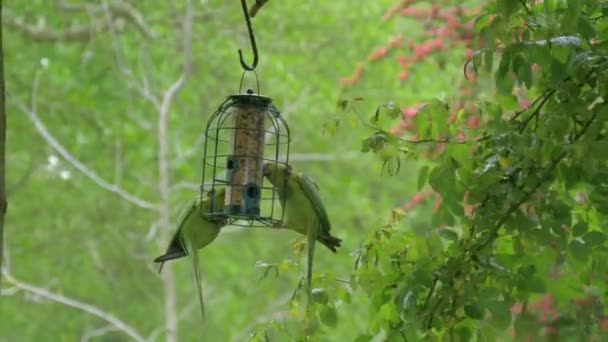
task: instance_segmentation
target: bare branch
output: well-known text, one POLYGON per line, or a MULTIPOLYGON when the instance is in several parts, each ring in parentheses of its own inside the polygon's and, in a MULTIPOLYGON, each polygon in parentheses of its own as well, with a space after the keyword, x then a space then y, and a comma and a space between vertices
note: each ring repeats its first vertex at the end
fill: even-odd
POLYGON ((249 14, 251 18, 255 17, 257 13, 269 0, 256 0, 256 1, 251 7, 249 11, 249 14))
MULTIPOLYGON (((331 161, 349 159, 353 159, 361 156, 361 152, 345 152, 341 153, 295 153, 289 155, 289 162, 312 162, 331 161)), ((281 156, 280 159, 284 160, 286 156, 281 156)))
POLYGON ((121 17, 126 19, 137 27, 138 30, 147 38, 155 38, 156 35, 146 22, 144 16, 138 10, 128 3, 121 1, 113 1, 110 5, 110 9, 114 16, 121 17))
MULTIPOLYGON (((159 224, 162 233, 159 240, 164 240, 169 233, 170 227, 170 179, 168 135, 168 117, 173 100, 175 96, 183 87, 191 72, 192 56, 192 23, 193 9, 192 0, 187 0, 183 23, 183 66, 181 74, 173 84, 164 92, 158 111, 157 143, 158 145, 158 162, 159 178, 158 189, 160 197, 159 224)), ((175 282, 171 267, 167 268, 163 275, 162 282, 165 295, 164 307, 166 342, 177 342, 178 318, 176 312, 176 297, 175 282)))
POLYGON ((201 185, 198 183, 183 181, 179 181, 171 186, 171 191, 177 191, 183 189, 185 189, 195 191, 200 191, 201 185))
POLYGON ((92 330, 86 333, 82 336, 80 341, 83 342, 87 342, 91 340, 93 338, 102 336, 110 332, 113 332, 118 330, 115 326, 109 325, 103 327, 92 330))
POLYGON ((146 233, 145 239, 146 241, 150 241, 157 237, 159 229, 159 222, 157 221, 151 224, 147 234, 146 233))
MULTIPOLYGON (((119 70, 137 89, 139 93, 153 105, 156 110, 159 110, 160 104, 159 100, 149 87, 146 77, 141 83, 137 78, 131 69, 127 65, 124 60, 123 54, 119 42, 117 32, 112 24, 114 19, 111 9, 111 5, 104 0, 102 0, 102 7, 104 11, 104 16, 106 23, 109 28, 109 32, 112 39, 112 47, 114 51, 117 66, 119 70)), ((141 124, 140 120, 136 120, 136 123, 141 124)))
POLYGON ((61 41, 83 41, 91 39, 95 35, 102 31, 105 25, 104 25, 103 21, 98 20, 93 22, 89 25, 73 25, 61 31, 47 27, 44 21, 40 21, 36 24, 32 24, 26 23, 24 19, 20 17, 14 17, 4 16, 6 27, 19 31, 28 37, 36 41, 54 42, 61 41))
POLYGON ((90 304, 74 299, 25 282, 20 281, 4 270, 2 274, 8 283, 19 289, 66 306, 74 308, 99 318, 107 322, 130 337, 134 340, 140 342, 144 342, 145 340, 141 334, 134 328, 110 313, 90 304))
MULTIPOLYGON (((123 1, 113 1, 109 6, 109 8, 112 12, 113 16, 124 18, 136 26, 141 33, 147 38, 155 38, 156 35, 148 25, 142 13, 128 3, 123 1)), ((68 3, 62 0, 55 0, 55 5, 58 9, 66 11, 85 11, 93 15, 97 14, 102 11, 99 6, 86 3, 74 4, 76 3, 68 3)))
MULTIPOLYGON (((7 211, 6 176, 5 168, 6 164, 5 158, 6 150, 5 152, 6 134, 6 114, 4 70, 4 62, 3 39, 2 33, 0 29, 0 273, 1 275, 4 252, 4 224, 6 211, 7 211)), ((0 0, 0 28, 2 27, 2 3, 0 0)))
POLYGON ((127 201, 142 208, 150 210, 158 210, 158 205, 147 201, 129 193, 115 184, 111 184, 102 178, 92 170, 90 169, 75 157, 61 144, 57 140, 49 131, 34 111, 29 109, 23 104, 17 104, 20 108, 28 117, 33 124, 40 135, 51 147, 75 168, 103 189, 118 195, 127 201))
MULTIPOLYGON (((96 15, 103 10, 100 6, 88 4, 69 4, 62 1, 55 1, 55 4, 59 9, 73 11, 85 11, 89 13, 91 17, 91 23, 87 25, 78 25, 72 24, 67 29, 58 30, 47 26, 43 17, 35 24, 28 23, 21 17, 5 16, 5 23, 7 27, 17 30, 32 39, 39 41, 51 42, 64 41, 86 41, 108 28, 122 28, 113 21, 109 22, 105 22, 96 15)), ((146 22, 145 18, 138 10, 128 3, 121 1, 113 1, 108 7, 111 12, 113 17, 121 18, 135 26, 145 38, 153 39, 156 35, 146 22)))
POLYGON ((187 1, 187 7, 184 20, 183 35, 183 62, 182 73, 178 78, 167 90, 163 95, 159 112, 160 116, 169 114, 168 113, 174 97, 181 89, 185 83, 191 72, 192 60, 192 0, 187 1))

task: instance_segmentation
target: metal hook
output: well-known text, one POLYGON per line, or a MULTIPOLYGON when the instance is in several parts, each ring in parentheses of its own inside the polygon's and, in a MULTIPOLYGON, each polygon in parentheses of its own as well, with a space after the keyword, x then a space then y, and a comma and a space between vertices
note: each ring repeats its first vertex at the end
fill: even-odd
POLYGON ((251 66, 247 65, 244 61, 241 49, 238 50, 241 65, 245 70, 252 71, 255 69, 258 63, 258 52, 252 27, 246 4, 246 0, 241 0, 242 7, 243 11, 246 21, 248 29, 249 35, 250 40, 254 56, 253 62, 251 66))

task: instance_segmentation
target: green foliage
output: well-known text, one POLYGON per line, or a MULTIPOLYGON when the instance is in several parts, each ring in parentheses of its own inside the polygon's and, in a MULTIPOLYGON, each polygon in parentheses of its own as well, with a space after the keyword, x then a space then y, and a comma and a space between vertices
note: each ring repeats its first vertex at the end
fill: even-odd
MULTIPOLYGON (((209 319, 203 328, 190 303, 196 298, 187 263, 173 263, 174 290, 148 266, 167 241, 158 231, 159 213, 128 201, 102 187, 49 145, 26 115, 9 115, 9 201, 7 236, 11 274, 0 307, 0 340, 75 340, 100 330, 107 340, 128 340, 123 331, 106 330, 107 320, 57 302, 13 285, 16 279, 102 309, 154 341, 172 333, 162 327, 168 317, 179 317, 179 337, 183 340, 243 340, 260 341, 488 341, 525 338, 555 340, 608 339, 606 330, 608 186, 607 162, 608 80, 608 6, 602 1, 493 1, 476 10, 472 1, 438 5, 430 1, 385 1, 356 6, 349 1, 281 3, 269 2, 253 21, 261 54, 259 68, 262 89, 287 116, 293 135, 293 164, 318 182, 336 234, 345 240, 337 255, 317 248, 312 311, 306 314, 300 242, 289 248, 290 232, 228 229, 201 256, 209 319), (392 49, 380 49, 337 91, 338 81, 390 31, 404 33, 392 49), (472 20, 448 31, 451 38, 429 39, 425 30, 438 21, 463 21, 472 20), (409 17, 378 23, 383 13, 393 3, 390 13, 424 13, 416 21, 409 17), (405 49, 408 60, 399 72, 393 57, 405 49), (176 312, 166 308, 175 295, 176 312), (465 47, 474 48, 465 61, 465 47)), ((245 30, 237 3, 196 5, 193 74, 172 104, 167 123, 168 137, 158 137, 158 108, 138 86, 143 74, 156 97, 166 90, 179 73, 182 5, 134 4, 157 35, 148 39, 128 17, 118 19, 116 36, 104 31, 82 41, 33 41, 31 32, 8 26, 6 45, 10 112, 20 113, 34 105, 42 122, 71 155, 108 182, 136 197, 175 208, 196 194, 200 166, 200 113, 211 113, 224 97, 236 90, 240 76, 236 51, 245 30), (170 199, 159 199, 159 143, 168 145, 170 199), (125 75, 121 62, 137 72, 125 75)), ((64 9, 39 1, 9 4, 8 17, 23 13, 25 20, 40 12, 49 24, 68 28, 74 22, 90 23, 96 7, 64 9)))
MULTIPOLYGON (((201 166, 202 130, 206 121, 225 97, 238 91, 241 74, 237 50, 241 48, 248 63, 251 58, 239 1, 194 1, 193 64, 190 76, 171 104, 167 117, 167 137, 159 137, 159 108, 145 96, 161 97, 178 77, 182 67, 183 16, 186 2, 108 1, 5 1, 3 13, 8 112, 7 181, 10 201, 6 225, 6 243, 11 274, 17 280, 93 306, 131 326, 146 339, 161 341, 173 333, 182 341, 243 341, 266 320, 291 321, 290 300, 304 267, 289 245, 296 235, 283 230, 226 228, 200 255, 207 319, 203 326, 196 308, 196 293, 189 263, 181 260, 166 264, 161 278, 151 260, 162 253, 176 225, 178 209, 198 194, 201 166), (104 188, 79 170, 43 138, 23 109, 33 107, 47 131, 79 162, 114 187, 104 188), (169 225, 160 224, 159 213, 128 201, 111 189, 118 189, 154 204, 162 203, 170 208, 169 225), (166 143, 170 194, 168 201, 160 199, 159 143, 166 143), (104 2, 114 11, 116 31, 110 33, 105 27, 104 2), (72 39, 60 34, 83 27, 85 33, 72 39), (165 324, 170 317, 177 318, 177 331, 167 331, 165 324), (152 37, 145 36, 138 27, 137 19, 156 34, 152 37), (136 12, 113 10, 113 6, 126 3, 136 12), (85 30, 95 23, 101 25, 99 32, 85 30), (144 79, 151 94, 142 93, 144 79), (34 31, 19 29, 25 24, 34 31)), ((253 20, 260 56, 257 70, 263 94, 271 97, 288 122, 292 133, 292 165, 317 181, 333 225, 345 243, 337 255, 317 248, 316 270, 332 274, 332 278, 349 279, 352 266, 349 251, 355 249, 360 238, 379 222, 376 214, 389 208, 402 191, 371 176, 378 171, 372 156, 359 156, 360 141, 346 132, 336 132, 337 145, 332 137, 318 133, 324 120, 334 111, 339 77, 349 72, 348 60, 355 60, 359 53, 350 47, 372 48, 376 40, 384 38, 382 28, 360 25, 371 18, 379 18, 390 0, 382 0, 353 12, 349 1, 283 4, 270 1, 253 20), (323 51, 322 58, 311 57, 311 51, 323 51)), ((83 341, 89 333, 103 334, 90 340, 130 341, 134 340, 102 318, 16 287, 3 276, 0 303, 0 341, 83 341)), ((365 315, 350 318, 336 306, 337 320, 331 335, 346 341, 359 335, 348 326, 364 324, 365 315)), ((334 288, 315 282, 315 286, 331 293, 330 302, 347 300, 341 286, 334 288)), ((254 78, 246 75, 244 87, 254 85, 254 78)), ((332 311, 326 311, 323 316, 332 324, 332 311)), ((353 307, 364 307, 364 303, 354 301, 353 307)))
MULTIPOLYGON (((537 2, 525 1, 499 1, 487 4, 475 20, 475 27, 480 37, 480 48, 467 64, 481 83, 484 78, 493 80, 494 89, 479 89, 477 95, 477 114, 456 107, 447 100, 432 99, 417 111, 411 139, 397 137, 375 126, 373 135, 364 140, 364 151, 379 152, 376 146, 389 144, 415 159, 428 159, 432 164, 419 169, 417 189, 422 190, 426 184, 442 198, 431 219, 432 230, 421 232, 413 228, 419 219, 415 218, 392 224, 391 236, 370 240, 358 257, 359 265, 353 277, 371 298, 371 311, 379 313, 367 328, 370 336, 381 333, 469 340, 493 340, 514 326, 516 336, 558 337, 606 336, 604 309, 588 312, 584 320, 579 320, 576 313, 582 308, 577 298, 591 296, 599 309, 606 303, 593 293, 607 294, 605 260, 608 250, 605 226, 608 200, 605 153, 608 131, 607 81, 608 59, 606 4, 600 1, 537 2), (476 115, 482 122, 465 127, 457 121, 460 115, 476 115), (427 149, 419 149, 426 144, 442 145, 443 150, 430 156, 427 149), (399 247, 406 256, 397 263, 393 253, 399 247), (550 303, 539 307, 542 298, 549 298, 550 303), (458 110, 456 120, 448 120, 458 110)), ((379 122, 377 111, 371 123, 379 122)))

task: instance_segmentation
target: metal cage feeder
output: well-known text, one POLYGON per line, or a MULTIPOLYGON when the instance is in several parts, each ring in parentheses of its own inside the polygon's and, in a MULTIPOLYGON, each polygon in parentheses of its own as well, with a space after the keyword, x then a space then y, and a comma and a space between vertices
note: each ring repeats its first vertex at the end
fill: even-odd
POLYGON ((263 173, 264 164, 288 164, 290 138, 289 128, 270 98, 257 94, 250 88, 245 93, 229 96, 209 119, 205 132, 201 186, 201 199, 225 187, 226 194, 223 208, 216 208, 212 205, 209 211, 200 213, 208 220, 225 220, 228 224, 244 226, 258 226, 269 227, 282 225, 284 213, 284 206, 277 206, 279 198, 278 193, 267 180, 265 184, 263 173))

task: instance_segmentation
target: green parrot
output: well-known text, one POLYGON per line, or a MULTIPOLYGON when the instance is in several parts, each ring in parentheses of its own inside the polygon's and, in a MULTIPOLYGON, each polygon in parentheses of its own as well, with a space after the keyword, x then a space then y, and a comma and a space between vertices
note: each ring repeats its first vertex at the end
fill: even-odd
POLYGON ((282 227, 290 229, 306 236, 308 241, 307 280, 308 300, 307 307, 310 307, 312 271, 315 241, 318 241, 330 250, 335 253, 337 248, 341 246, 342 240, 330 234, 331 226, 328 215, 321 200, 318 187, 312 179, 301 173, 296 172, 288 165, 265 163, 263 171, 264 175, 277 191, 280 202, 285 211, 285 223, 282 227))
MULTIPOLYGON (((222 226, 226 224, 226 220, 220 220, 214 221, 204 218, 201 213, 211 211, 211 198, 209 197, 202 200, 195 198, 180 215, 180 223, 176 232, 173 236, 169 245, 165 253, 153 260, 156 263, 160 263, 159 272, 160 273, 165 262, 171 260, 190 255, 192 259, 195 279, 197 286, 200 304, 203 317, 205 316, 198 251, 213 242, 218 235, 222 226)), ((216 191, 212 198, 214 211, 218 211, 219 208, 223 208, 225 196, 225 188, 221 188, 216 191)))

